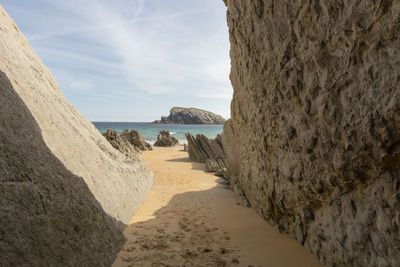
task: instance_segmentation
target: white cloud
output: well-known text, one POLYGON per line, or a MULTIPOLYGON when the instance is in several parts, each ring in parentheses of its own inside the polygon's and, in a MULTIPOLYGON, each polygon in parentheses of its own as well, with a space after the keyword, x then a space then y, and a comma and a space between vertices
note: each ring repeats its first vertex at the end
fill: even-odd
MULTIPOLYGON (((126 5, 121 11, 121 5, 114 6, 114 1, 105 1, 89 0, 85 2, 85 8, 78 9, 79 14, 92 23, 85 27, 66 29, 59 32, 65 34, 89 31, 96 37, 98 42, 113 48, 115 52, 120 55, 122 60, 121 65, 128 81, 138 89, 154 94, 163 94, 169 92, 190 92, 194 95, 211 93, 215 94, 222 83, 230 90, 230 84, 228 79, 229 71, 229 59, 227 47, 227 31, 224 36, 219 33, 212 36, 205 36, 190 25, 185 25, 180 18, 185 16, 189 18, 195 14, 211 12, 207 9, 178 11, 156 14, 146 11, 151 15, 145 15, 145 1, 130 1, 135 4, 130 6, 130 10, 126 11, 126 5), (134 15, 128 18, 126 13, 134 15)), ((69 3, 68 7, 72 7, 69 3)))
MULTIPOLYGON (((21 10, 28 26, 32 25, 32 29, 26 32, 29 40, 53 72, 62 89, 71 101, 77 103, 79 109, 89 110, 87 103, 96 99, 104 98, 98 103, 107 103, 107 107, 115 110, 115 106, 108 105, 106 98, 121 100, 134 103, 143 100, 163 115, 164 110, 176 105, 188 105, 206 109, 212 108, 215 113, 229 114, 229 104, 232 92, 229 76, 230 66, 228 32, 225 17, 225 8, 222 1, 206 0, 177 1, 171 0, 117 0, 113 1, 101 0, 71 0, 67 1, 39 0, 31 5, 43 13, 41 17, 32 12, 25 12, 23 5, 17 5, 11 0, 5 0, 8 5, 15 5, 21 10)), ((105 107, 91 102, 89 115, 98 118, 105 107)), ((126 113, 136 114, 141 112, 130 112, 127 107, 126 113)), ((132 110, 140 107, 132 105, 132 110)), ((29 0, 20 0, 28 4, 29 0)))

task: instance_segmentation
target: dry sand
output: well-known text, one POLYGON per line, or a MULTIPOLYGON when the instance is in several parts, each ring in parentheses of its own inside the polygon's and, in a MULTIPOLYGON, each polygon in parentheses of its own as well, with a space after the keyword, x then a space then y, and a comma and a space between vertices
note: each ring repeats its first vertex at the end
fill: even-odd
POLYGON ((285 235, 281 234, 273 227, 264 221, 251 209, 237 205, 233 194, 228 187, 219 183, 220 179, 212 174, 204 172, 204 164, 191 162, 180 146, 172 148, 156 148, 152 151, 144 152, 144 159, 147 165, 153 170, 155 177, 153 189, 149 194, 145 203, 132 219, 131 223, 124 232, 127 241, 115 261, 113 266, 265 266, 306 267, 319 266, 316 260, 299 244, 285 235))

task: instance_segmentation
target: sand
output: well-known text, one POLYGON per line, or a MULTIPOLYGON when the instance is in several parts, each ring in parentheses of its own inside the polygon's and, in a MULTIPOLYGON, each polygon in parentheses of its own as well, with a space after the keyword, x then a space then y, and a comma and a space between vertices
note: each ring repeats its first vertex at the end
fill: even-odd
POLYGON ((285 235, 280 233, 273 227, 260 218, 252 209, 237 205, 234 195, 228 186, 221 184, 222 180, 212 174, 204 171, 204 164, 191 162, 181 146, 171 148, 155 148, 154 151, 145 152, 143 157, 146 164, 153 171, 155 176, 154 185, 144 204, 132 219, 131 223, 124 232, 127 241, 112 266, 265 266, 306 267, 319 266, 316 260, 299 244, 285 235))

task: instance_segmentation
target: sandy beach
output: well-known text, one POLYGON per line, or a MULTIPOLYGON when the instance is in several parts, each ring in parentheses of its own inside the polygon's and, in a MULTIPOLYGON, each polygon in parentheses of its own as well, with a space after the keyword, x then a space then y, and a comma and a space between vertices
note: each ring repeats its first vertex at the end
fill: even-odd
POLYGON ((306 267, 319 266, 316 260, 299 244, 286 235, 282 234, 263 220, 251 209, 237 205, 234 195, 226 185, 221 184, 221 180, 212 174, 204 171, 204 164, 191 162, 187 153, 183 151, 181 146, 170 148, 155 148, 154 151, 144 152, 144 159, 146 163, 154 173, 155 177, 153 189, 149 194, 145 203, 132 219, 131 223, 124 232, 127 241, 112 266, 265 266, 306 267))

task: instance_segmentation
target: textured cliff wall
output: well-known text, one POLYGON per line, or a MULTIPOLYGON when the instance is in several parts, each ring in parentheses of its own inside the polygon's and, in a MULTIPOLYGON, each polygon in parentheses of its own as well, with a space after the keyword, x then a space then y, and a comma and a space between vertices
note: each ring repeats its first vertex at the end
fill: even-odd
POLYGON ((223 139, 227 144, 228 164, 233 189, 242 200, 253 207, 262 216, 299 241, 326 266, 397 266, 400 262, 400 74, 400 2, 387 0, 379 1, 360 0, 356 1, 284 1, 262 0, 253 1, 225 0, 228 10, 227 17, 230 35, 232 68, 230 76, 234 90, 234 94, 231 106, 231 120, 225 123, 223 139))
POLYGON ((0 107, 0 196, 0 266, 18 266, 26 264, 49 266, 71 265, 98 266, 111 264, 123 240, 120 228, 129 223, 131 217, 140 206, 151 187, 153 176, 149 169, 144 166, 139 155, 135 157, 127 157, 112 147, 93 125, 88 121, 66 101, 50 72, 42 63, 12 20, 0 5, 0 107))

